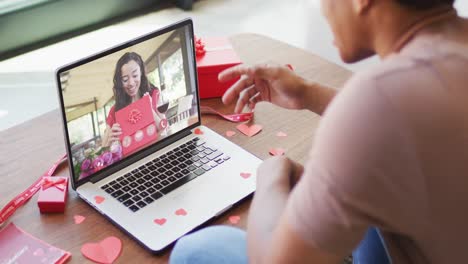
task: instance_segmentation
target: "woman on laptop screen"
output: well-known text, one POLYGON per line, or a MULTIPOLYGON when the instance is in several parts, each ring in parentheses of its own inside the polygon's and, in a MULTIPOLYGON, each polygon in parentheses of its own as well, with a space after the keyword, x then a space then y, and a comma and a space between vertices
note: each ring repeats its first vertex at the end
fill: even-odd
POLYGON ((110 146, 114 143, 120 144, 125 148, 132 146, 132 141, 136 142, 142 140, 145 134, 154 135, 156 140, 156 132, 160 133, 166 130, 167 124, 165 115, 157 110, 165 104, 158 104, 160 92, 159 89, 152 85, 145 74, 145 67, 141 56, 134 52, 127 52, 117 61, 113 79, 114 84, 113 89, 115 100, 115 104, 110 110, 106 120, 107 125, 102 142, 102 146, 106 147, 110 146), (122 136, 124 133, 122 126, 128 126, 137 125, 145 111, 152 111, 152 115, 154 119, 154 125, 147 127, 145 133, 134 133, 133 137, 126 135, 122 136), (122 111, 122 115, 127 118, 118 118, 118 111, 122 111), (149 101, 151 104, 147 107, 144 101, 149 101), (145 104, 142 106, 138 104, 145 104))

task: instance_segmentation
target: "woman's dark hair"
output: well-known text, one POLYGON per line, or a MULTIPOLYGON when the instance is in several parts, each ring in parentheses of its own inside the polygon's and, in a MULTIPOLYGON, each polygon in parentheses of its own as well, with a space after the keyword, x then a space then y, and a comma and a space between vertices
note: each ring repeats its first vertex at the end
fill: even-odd
POLYGON ((145 68, 144 63, 140 55, 134 52, 127 52, 119 59, 116 65, 113 81, 114 85, 113 89, 116 103, 115 104, 115 112, 123 108, 131 103, 131 98, 125 91, 123 87, 122 80, 122 66, 127 63, 133 60, 139 65, 141 73, 139 92, 140 97, 144 95, 147 91, 149 93, 154 88, 150 84, 146 76, 145 68))
POLYGON ((454 4, 455 0, 396 0, 398 3, 402 5, 410 8, 419 10, 428 9, 440 6, 444 6, 444 5, 448 6, 452 6, 454 4))

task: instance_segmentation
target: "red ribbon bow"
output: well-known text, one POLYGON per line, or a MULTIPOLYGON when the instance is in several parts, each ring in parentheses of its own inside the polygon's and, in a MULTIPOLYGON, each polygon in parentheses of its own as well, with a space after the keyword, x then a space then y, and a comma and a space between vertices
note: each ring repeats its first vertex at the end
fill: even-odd
POLYGON ((134 109, 130 111, 128 119, 130 123, 135 124, 140 120, 142 119, 142 114, 138 109, 134 109))
POLYGON ((202 41, 201 38, 196 38, 195 36, 195 48, 196 56, 199 57, 204 56, 206 54, 205 45, 202 41))
POLYGON ((43 178, 43 180, 42 189, 45 190, 51 187, 54 187, 60 190, 60 191, 64 191, 66 188, 66 181, 64 178, 60 178, 55 180, 51 180, 50 178, 43 178))

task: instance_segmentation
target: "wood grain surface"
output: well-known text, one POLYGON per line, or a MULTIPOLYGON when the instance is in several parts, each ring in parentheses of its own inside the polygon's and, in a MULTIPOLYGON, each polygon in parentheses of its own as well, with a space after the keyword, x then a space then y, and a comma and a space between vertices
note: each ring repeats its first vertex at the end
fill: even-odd
MULTIPOLYGON (((22 207, 10 220, 29 233, 51 244, 71 252, 72 257, 69 263, 91 263, 80 254, 80 248, 84 243, 99 241, 110 235, 121 238, 123 245, 123 251, 116 263, 166 263, 170 253, 170 247, 163 255, 154 255, 144 249, 84 202, 70 189, 65 214, 40 214, 37 205, 37 196, 22 207), (81 225, 74 224, 73 215, 83 215, 87 218, 81 225)), ((46 171, 65 151, 62 127, 58 109, 0 133, 0 207, 4 206, 7 202, 26 188, 46 171)), ((280 147, 286 149, 286 155, 303 163, 307 158, 319 120, 319 116, 307 111, 295 111, 281 109, 268 103, 260 103, 255 110, 255 119, 248 124, 261 124, 264 130, 255 137, 248 138, 235 129, 236 124, 225 121, 215 116, 209 115, 202 115, 202 123, 224 136, 227 130, 235 131, 236 135, 229 139, 262 159, 269 158, 268 150, 272 147, 280 147), (287 133, 287 137, 279 138, 275 135, 279 131, 287 133)), ((350 72, 317 56, 300 49, 264 36, 253 34, 239 34, 230 38, 234 48, 244 62, 248 64, 266 63, 291 64, 299 75, 312 80, 338 88, 351 76, 350 72)), ((229 215, 239 215, 241 219, 237 227, 245 229, 250 200, 248 199, 206 225, 221 224, 231 225, 228 220, 229 215)), ((220 99, 210 99, 201 101, 202 105, 210 106, 224 113, 231 113, 234 107, 222 105, 220 99)), ((66 162, 59 167, 57 175, 69 176, 66 162)))

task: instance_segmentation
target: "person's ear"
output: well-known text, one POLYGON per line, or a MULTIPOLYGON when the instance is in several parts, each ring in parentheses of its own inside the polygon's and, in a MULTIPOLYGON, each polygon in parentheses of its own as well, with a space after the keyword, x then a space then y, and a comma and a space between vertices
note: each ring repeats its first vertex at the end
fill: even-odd
POLYGON ((369 10, 372 5, 373 3, 374 5, 374 0, 354 0, 352 1, 353 5, 353 8, 355 12, 357 15, 361 15, 367 12, 367 10, 369 10))

